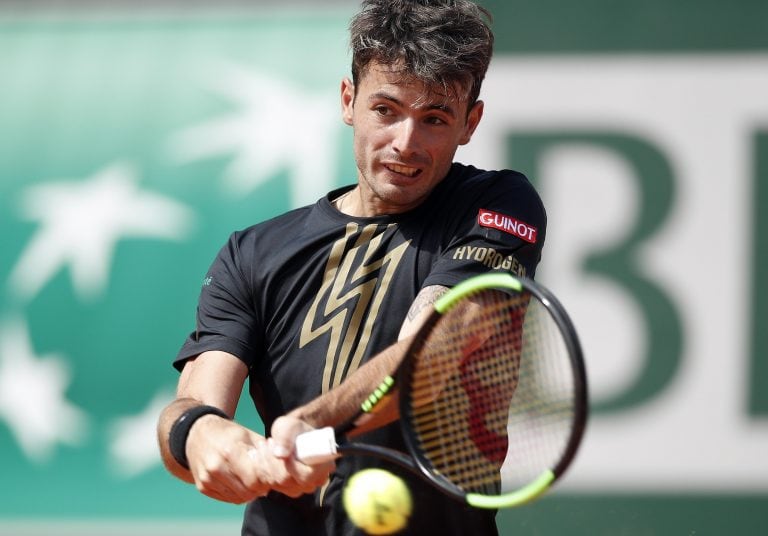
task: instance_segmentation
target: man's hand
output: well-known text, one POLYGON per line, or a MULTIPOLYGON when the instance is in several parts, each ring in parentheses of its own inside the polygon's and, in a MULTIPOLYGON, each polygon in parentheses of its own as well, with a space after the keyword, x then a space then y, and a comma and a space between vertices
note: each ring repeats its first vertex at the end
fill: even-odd
POLYGON ((310 428, 305 424, 289 420, 286 427, 277 426, 277 444, 233 421, 211 414, 202 416, 191 426, 186 442, 186 454, 189 470, 179 464, 171 453, 169 439, 172 426, 183 412, 198 405, 209 405, 219 408, 230 416, 235 414, 238 399, 248 374, 248 369, 239 358, 225 352, 209 351, 186 363, 180 377, 177 398, 162 411, 158 423, 158 441, 162 460, 168 470, 181 480, 195 484, 200 492, 218 500, 237 504, 251 501, 274 491, 293 497, 312 492, 326 481, 333 466, 309 467, 292 458, 294 436, 310 428))
POLYGON ((312 492, 326 481, 331 468, 306 466, 290 457, 278 457, 273 452, 273 445, 262 436, 232 421, 211 414, 199 419, 191 428, 187 443, 187 456, 194 483, 201 493, 221 501, 239 504, 259 498, 274 490, 292 497, 312 492))
POLYGON ((327 482, 329 475, 335 468, 335 464, 331 462, 315 465, 306 465, 295 458, 295 438, 302 433, 310 431, 315 428, 298 418, 290 415, 286 415, 275 420, 271 429, 271 436, 267 442, 271 455, 282 461, 284 469, 288 472, 295 487, 291 489, 287 484, 283 486, 286 490, 280 490, 287 495, 294 496, 313 491, 327 482))

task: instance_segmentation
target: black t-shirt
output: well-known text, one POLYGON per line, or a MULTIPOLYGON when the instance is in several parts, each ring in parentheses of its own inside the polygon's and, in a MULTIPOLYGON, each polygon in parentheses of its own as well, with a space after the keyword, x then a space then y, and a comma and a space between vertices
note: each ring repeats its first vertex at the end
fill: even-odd
MULTIPOLYGON (((233 234, 217 256, 206 277, 199 300, 196 329, 186 341, 173 364, 180 369, 186 360, 208 350, 222 350, 239 357, 249 368, 249 392, 268 432, 274 419, 332 389, 362 363, 396 341, 406 314, 418 292, 427 285, 451 286, 472 275, 497 270, 533 278, 545 237, 546 215, 538 195, 524 176, 514 171, 485 171, 455 163, 447 176, 418 208, 400 215, 358 218, 339 213, 330 202, 352 187, 336 190, 317 202, 233 234)), ((397 468, 371 458, 351 457, 340 460, 327 490, 295 500, 276 493, 248 505, 243 534, 358 534, 347 519, 339 500, 346 477, 365 466, 382 466, 404 477, 414 496, 414 511, 406 533, 495 534, 493 513, 470 510, 397 468)), ((365 440, 404 450, 397 424, 367 434, 365 440)))

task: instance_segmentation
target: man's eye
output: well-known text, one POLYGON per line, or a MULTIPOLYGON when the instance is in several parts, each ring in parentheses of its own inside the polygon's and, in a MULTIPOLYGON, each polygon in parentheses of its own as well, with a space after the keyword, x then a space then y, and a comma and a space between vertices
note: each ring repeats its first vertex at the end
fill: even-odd
POLYGON ((379 106, 373 109, 378 114, 383 116, 388 115, 389 111, 388 107, 383 106, 379 106))
POLYGON ((433 117, 429 117, 426 119, 426 123, 436 125, 445 124, 445 122, 442 118, 435 116, 431 116, 433 117))

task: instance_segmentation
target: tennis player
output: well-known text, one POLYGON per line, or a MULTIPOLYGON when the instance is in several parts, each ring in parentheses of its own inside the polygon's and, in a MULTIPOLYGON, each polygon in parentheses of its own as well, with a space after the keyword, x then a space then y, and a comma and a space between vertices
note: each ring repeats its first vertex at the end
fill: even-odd
MULTIPOLYGON (((532 277, 541 256, 546 220, 542 202, 524 175, 510 170, 486 171, 453 161, 457 147, 469 142, 483 115, 484 104, 478 97, 492 54, 493 39, 488 12, 468 0, 365 0, 351 24, 352 73, 341 82, 342 120, 353 129, 357 182, 329 193, 317 202, 232 234, 211 265, 199 298, 196 326, 173 363, 180 373, 176 400, 162 412, 157 430, 163 460, 170 473, 195 485, 205 495, 230 503, 247 503, 242 535, 360 535, 346 516, 339 497, 347 476, 365 467, 382 466, 404 477, 413 493, 415 506, 407 534, 480 535, 497 534, 493 512, 468 509, 415 478, 375 458, 351 457, 318 467, 305 466, 292 457, 293 438, 303 431, 334 424, 356 413, 359 403, 401 359, 408 337, 417 329, 437 297, 466 277, 494 270, 532 277), (232 420, 246 379, 250 396, 270 436, 266 438, 232 420)), ((404 450, 396 422, 366 433, 365 441, 404 450)))

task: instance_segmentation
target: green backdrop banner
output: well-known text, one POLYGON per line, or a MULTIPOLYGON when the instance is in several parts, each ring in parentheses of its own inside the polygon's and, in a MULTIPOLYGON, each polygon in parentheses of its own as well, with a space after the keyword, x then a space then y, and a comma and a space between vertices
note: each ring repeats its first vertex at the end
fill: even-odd
MULTIPOLYGON (((159 465, 153 430, 159 410, 171 398, 177 376, 169 364, 193 323, 196 298, 209 262, 230 232, 316 199, 331 188, 355 181, 350 132, 339 119, 339 80, 348 73, 346 26, 355 4, 317 12, 257 7, 186 12, 178 8, 129 13, 128 5, 58 14, 45 9, 0 10, 0 460, 0 534, 237 534, 241 508, 212 501, 167 475, 159 465)), ((548 207, 550 225, 540 277, 563 298, 584 340, 595 408, 582 452, 562 487, 539 503, 500 514, 502 533, 612 535, 758 533, 768 532, 768 409, 765 325, 768 304, 766 218, 760 207, 768 205, 768 33, 761 30, 768 15, 766 2, 625 2, 553 0, 539 3, 483 1, 494 13, 498 51, 484 88, 486 114, 475 138, 458 156, 484 166, 514 166, 534 179, 548 207)), ((259 430, 254 410, 243 403, 236 417, 259 430)))

